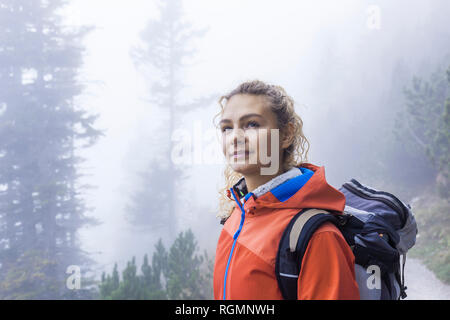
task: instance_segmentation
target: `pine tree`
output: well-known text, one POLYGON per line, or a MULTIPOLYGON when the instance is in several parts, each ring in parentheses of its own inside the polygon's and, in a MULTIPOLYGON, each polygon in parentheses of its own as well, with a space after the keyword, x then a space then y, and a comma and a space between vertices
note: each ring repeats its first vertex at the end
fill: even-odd
POLYGON ((181 232, 171 247, 168 257, 166 277, 167 279, 167 292, 169 299, 177 300, 194 299, 206 299, 205 287, 207 286, 207 278, 206 274, 202 272, 202 264, 207 261, 206 257, 197 253, 198 247, 194 235, 190 229, 185 232, 181 232))
POLYGON ((82 92, 83 86, 77 78, 83 55, 82 39, 91 28, 70 29, 63 26, 62 19, 56 12, 67 2, 62 0, 0 0, 0 231, 0 280, 3 288, 16 288, 12 290, 0 290, 0 299, 4 295, 11 298, 58 298, 77 297, 79 293, 70 292, 65 288, 66 270, 69 265, 79 265, 86 272, 90 261, 80 248, 77 232, 82 227, 96 222, 85 215, 89 210, 81 197, 85 187, 77 184, 81 175, 78 166, 84 160, 75 154, 78 148, 92 146, 102 134, 92 126, 98 116, 89 114, 74 103, 74 98, 82 92), (18 279, 13 278, 14 271, 21 268, 28 271, 27 275, 18 279), (33 281, 35 274, 42 275, 44 280, 39 282, 33 281), (47 280, 57 285, 46 286, 47 280), (23 287, 16 282, 23 282, 23 287))
POLYGON ((117 264, 115 264, 112 276, 103 273, 99 288, 100 298, 107 300, 162 300, 167 298, 166 293, 162 286, 161 279, 161 272, 158 268, 162 265, 159 262, 160 258, 165 259, 166 256, 164 247, 159 247, 159 249, 154 252, 152 265, 149 264, 147 255, 144 256, 144 260, 141 269, 141 274, 137 274, 137 268, 135 258, 128 262, 126 267, 122 273, 122 278, 120 281, 117 269, 117 264))
POLYGON ((405 100, 405 109, 397 115, 397 125, 395 131, 396 137, 405 148, 409 154, 414 154, 419 153, 425 157, 427 165, 435 171, 435 179, 438 189, 442 196, 446 197, 450 197, 450 115, 450 67, 447 66, 438 68, 428 79, 414 77, 411 85, 404 90, 405 100))
POLYGON ((166 295, 162 288, 161 281, 161 272, 157 269, 157 265, 153 262, 153 267, 149 264, 147 255, 145 255, 143 264, 141 268, 142 273, 143 277, 143 282, 142 280, 144 290, 147 292, 146 298, 153 300, 159 300, 166 299, 166 295))
POLYGON ((135 258, 128 262, 122 274, 122 279, 119 280, 116 264, 112 276, 103 274, 99 290, 101 299, 139 300, 188 299, 212 299, 213 295, 212 290, 212 278, 213 264, 205 252, 202 256, 198 254, 198 247, 193 232, 189 230, 180 233, 170 248, 169 252, 167 252, 161 240, 155 245, 151 266, 146 254, 141 267, 141 274, 137 274, 135 258))
POLYGON ((160 230, 166 230, 169 223, 167 215, 162 213, 167 212, 169 204, 169 195, 164 182, 172 174, 169 169, 161 166, 157 161, 153 161, 147 170, 142 171, 139 175, 139 179, 137 184, 140 189, 135 191, 131 196, 131 203, 127 205, 126 209, 127 211, 126 220, 132 225, 145 231, 151 230, 153 232, 160 230), (148 185, 150 181, 152 183, 148 185))
POLYGON ((164 275, 167 269, 167 252, 165 248, 161 239, 157 243, 155 247, 155 251, 152 257, 152 278, 151 295, 152 299, 167 299, 167 294, 165 288, 165 282, 164 275))
POLYGON ((154 173, 143 176, 142 189, 138 196, 132 200, 130 214, 135 216, 131 220, 141 222, 141 226, 165 227, 164 231, 171 242, 177 234, 177 220, 175 204, 179 199, 177 187, 187 178, 185 174, 186 168, 180 169, 173 163, 171 154, 173 149, 172 133, 185 113, 200 107, 205 107, 218 95, 216 94, 196 99, 191 102, 180 102, 181 92, 186 86, 182 78, 183 68, 189 64, 192 57, 196 51, 191 48, 191 44, 195 39, 204 35, 207 29, 195 30, 190 22, 185 21, 181 0, 169 0, 159 2, 160 19, 149 22, 141 34, 142 44, 134 48, 131 53, 136 65, 148 80, 149 84, 149 102, 167 112, 167 121, 162 129, 156 127, 163 136, 153 133, 152 147, 160 149, 162 157, 152 160, 148 170, 154 173), (147 205, 150 201, 158 205, 157 209, 147 205), (158 181, 156 176, 160 175, 159 171, 165 175, 158 181))
POLYGON ((111 294, 119 288, 119 285, 120 281, 118 272, 117 267, 118 269, 117 263, 116 263, 113 270, 112 275, 108 275, 107 276, 105 272, 102 273, 101 279, 101 283, 99 286, 99 293, 101 298, 104 299, 111 300, 112 298, 111 294))

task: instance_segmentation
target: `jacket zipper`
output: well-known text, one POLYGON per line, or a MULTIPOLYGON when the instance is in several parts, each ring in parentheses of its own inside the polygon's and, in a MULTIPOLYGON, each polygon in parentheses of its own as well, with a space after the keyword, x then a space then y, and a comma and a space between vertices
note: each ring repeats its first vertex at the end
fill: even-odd
POLYGON ((226 287, 228 272, 230 264, 234 250, 237 239, 242 229, 244 221, 245 221, 245 211, 242 206, 235 194, 233 188, 230 188, 231 192, 232 193, 235 200, 238 204, 240 209, 241 209, 241 220, 238 229, 233 236, 233 242, 228 259, 227 264, 225 271, 223 287, 223 300, 226 300, 226 287))

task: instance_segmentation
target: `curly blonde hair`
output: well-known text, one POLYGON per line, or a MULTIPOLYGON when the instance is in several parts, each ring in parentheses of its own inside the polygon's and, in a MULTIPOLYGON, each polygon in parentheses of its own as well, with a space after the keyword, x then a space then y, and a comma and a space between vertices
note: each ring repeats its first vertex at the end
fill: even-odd
MULTIPOLYGON (((214 122, 217 117, 223 114, 224 109, 223 100, 227 101, 233 96, 239 94, 244 94, 264 96, 269 104, 272 111, 276 114, 278 127, 282 133, 282 128, 286 128, 289 122, 294 126, 293 139, 291 145, 283 151, 283 173, 293 167, 298 167, 303 163, 308 161, 307 156, 310 145, 303 132, 303 122, 300 116, 295 112, 294 101, 281 86, 269 84, 259 80, 253 80, 242 83, 236 88, 227 94, 220 97, 218 101, 221 108, 220 112, 213 118, 213 122, 216 128, 219 126, 214 122)), ((233 186, 243 176, 235 171, 227 163, 224 170, 225 186, 219 190, 219 208, 217 217, 224 219, 230 216, 234 208, 234 201, 227 196, 227 190, 233 186)))

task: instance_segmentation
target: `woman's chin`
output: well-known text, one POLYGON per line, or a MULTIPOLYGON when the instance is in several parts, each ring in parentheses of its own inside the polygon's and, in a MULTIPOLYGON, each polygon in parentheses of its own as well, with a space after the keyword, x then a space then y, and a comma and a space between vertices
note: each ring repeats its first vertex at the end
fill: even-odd
POLYGON ((256 172, 259 170, 260 166, 259 164, 252 164, 248 163, 248 159, 247 158, 245 163, 242 162, 244 161, 233 161, 229 162, 230 167, 236 172, 241 174, 244 175, 251 173, 256 172))

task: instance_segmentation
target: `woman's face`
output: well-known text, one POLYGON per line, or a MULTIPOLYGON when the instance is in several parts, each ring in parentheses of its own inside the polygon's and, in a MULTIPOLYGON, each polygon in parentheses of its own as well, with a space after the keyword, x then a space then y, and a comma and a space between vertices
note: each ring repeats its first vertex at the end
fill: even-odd
POLYGON ((231 97, 225 105, 219 125, 222 135, 222 149, 226 159, 234 171, 244 175, 251 174, 261 174, 261 172, 266 172, 266 174, 274 174, 278 171, 280 162, 282 164, 280 142, 281 134, 279 133, 277 119, 275 114, 270 108, 264 96, 244 94, 238 94, 231 97), (268 171, 266 167, 271 167, 272 171, 268 171), (264 167, 266 171, 260 171, 264 167))

